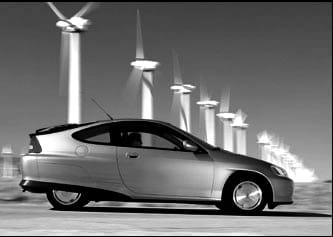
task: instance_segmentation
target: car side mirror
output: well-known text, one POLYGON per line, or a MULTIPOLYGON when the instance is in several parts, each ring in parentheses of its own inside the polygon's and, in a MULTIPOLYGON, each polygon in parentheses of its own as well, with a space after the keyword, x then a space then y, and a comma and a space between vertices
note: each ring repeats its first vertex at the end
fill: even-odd
POLYGON ((192 142, 188 140, 184 140, 186 141, 183 141, 183 148, 188 151, 196 152, 199 148, 197 145, 192 142))

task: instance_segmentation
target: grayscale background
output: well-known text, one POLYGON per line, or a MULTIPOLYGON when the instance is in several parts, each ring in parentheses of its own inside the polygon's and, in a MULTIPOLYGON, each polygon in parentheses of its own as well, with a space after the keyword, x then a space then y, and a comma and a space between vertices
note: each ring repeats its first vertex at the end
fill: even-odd
MULTIPOLYGON (((140 100, 133 95, 124 95, 123 92, 132 68, 129 63, 135 58, 136 22, 136 10, 140 8, 144 47, 146 56, 162 63, 154 79, 154 106, 156 119, 177 123, 170 115, 172 96, 169 86, 173 83, 172 64, 172 49, 176 50, 179 56, 184 82, 198 85, 201 77, 213 98, 219 101, 222 88, 231 86, 230 110, 234 112, 240 108, 248 115, 246 122, 250 124, 247 135, 248 139, 248 152, 250 156, 258 157, 256 138, 257 133, 266 130, 282 137, 284 142, 292 147, 290 151, 304 160, 305 166, 315 169, 315 173, 321 180, 332 179, 332 3, 298 3, 156 3, 105 3, 86 17, 93 22, 88 31, 82 35, 82 72, 85 91, 92 96, 115 118, 140 117, 140 100)), ((66 98, 58 96, 60 43, 60 29, 55 26, 57 20, 54 14, 45 3, 24 3, 0 3, 0 145, 12 144, 14 152, 19 153, 26 149, 29 141, 28 134, 36 129, 66 122, 66 98)), ((88 99, 84 99, 83 122, 106 119, 105 115, 88 99)), ((199 89, 192 93, 192 119, 193 133, 199 135, 199 108, 195 103, 199 98, 199 89)), ((56 3, 66 16, 72 16, 84 3, 56 3)))

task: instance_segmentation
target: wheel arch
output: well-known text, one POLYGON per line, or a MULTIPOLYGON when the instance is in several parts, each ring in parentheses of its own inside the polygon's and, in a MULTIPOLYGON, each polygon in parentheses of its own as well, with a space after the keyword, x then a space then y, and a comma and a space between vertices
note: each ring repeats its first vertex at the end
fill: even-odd
POLYGON ((224 198, 226 194, 229 187, 235 179, 240 178, 244 178, 249 177, 254 178, 261 181, 260 182, 266 187, 267 193, 267 203, 269 207, 273 201, 274 191, 273 187, 269 179, 263 174, 257 171, 251 170, 241 170, 237 169, 239 170, 234 170, 227 179, 224 185, 223 184, 221 199, 223 202, 223 196, 224 198))

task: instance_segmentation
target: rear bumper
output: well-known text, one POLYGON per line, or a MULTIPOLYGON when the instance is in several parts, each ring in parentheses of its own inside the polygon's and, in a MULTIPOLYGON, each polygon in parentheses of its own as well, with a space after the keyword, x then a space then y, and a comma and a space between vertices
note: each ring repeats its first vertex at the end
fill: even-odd
POLYGON ((84 193, 88 199, 95 201, 130 201, 131 199, 125 195, 110 191, 105 190, 86 187, 72 185, 55 183, 37 181, 33 180, 30 180, 22 179, 19 185, 22 187, 23 191, 28 191, 34 193, 46 193, 50 191, 51 190, 59 190, 71 192, 77 192, 84 193))
POLYGON ((32 180, 28 180, 22 179, 20 183, 18 184, 22 187, 23 191, 28 191, 34 193, 45 193, 50 190, 57 190, 72 191, 81 192, 85 190, 87 188, 85 188, 78 186, 73 185, 61 184, 45 182, 36 181, 32 180))

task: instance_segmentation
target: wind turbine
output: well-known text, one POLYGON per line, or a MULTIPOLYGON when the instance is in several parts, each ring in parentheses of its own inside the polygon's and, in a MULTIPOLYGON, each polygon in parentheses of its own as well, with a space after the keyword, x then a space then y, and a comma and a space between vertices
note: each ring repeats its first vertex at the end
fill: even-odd
MULTIPOLYGON (((191 132, 190 103, 190 94, 196 87, 190 84, 183 84, 183 82, 180 70, 179 61, 177 54, 173 51, 174 71, 174 83, 170 88, 174 93, 173 97, 173 101, 176 101, 179 99, 179 106, 179 110, 180 128, 190 133, 191 132)), ((174 106, 174 102, 173 103, 174 106)))
POLYGON ((82 18, 96 6, 94 2, 89 2, 78 11, 75 15, 68 19, 64 16, 52 2, 47 2, 48 5, 57 16, 59 19, 56 24, 56 26, 61 28, 62 32, 61 49, 61 63, 60 86, 60 94, 64 94, 64 87, 66 78, 68 77, 68 106, 67 123, 82 123, 82 112, 81 89, 81 77, 80 42, 81 33, 87 30, 87 26, 91 24, 89 20, 82 18))
POLYGON ((272 161, 271 161, 272 163, 277 165, 281 165, 281 157, 279 156, 280 154, 280 137, 275 134, 274 133, 271 139, 270 152, 272 161))
POLYGON ((257 144, 259 145, 260 155, 261 159, 265 161, 271 162, 270 157, 269 151, 269 147, 271 143, 271 138, 267 131, 263 131, 257 135, 257 144))
POLYGON ((210 98, 206 92, 203 87, 203 85, 201 82, 200 87, 200 99, 201 100, 196 103, 200 106, 200 118, 203 111, 204 115, 205 133, 207 143, 212 144, 210 145, 216 146, 215 125, 215 108, 219 103, 218 101, 212 100, 210 98))
POLYGON ((231 125, 232 122, 235 117, 234 113, 229 112, 230 102, 230 89, 229 87, 224 91, 226 92, 222 93, 220 104, 220 113, 216 114, 216 116, 220 119, 223 124, 223 146, 224 150, 229 150, 227 151, 233 152, 233 131, 231 125))
POLYGON ((134 82, 141 79, 142 87, 141 110, 141 117, 144 119, 153 119, 154 116, 153 111, 153 97, 152 93, 153 83, 153 74, 159 64, 159 62, 154 61, 145 59, 144 54, 142 36, 141 28, 140 15, 139 10, 137 10, 137 30, 136 53, 136 57, 135 61, 131 62, 131 66, 134 67, 129 80, 131 84, 137 82, 134 82))
POLYGON ((246 129, 248 128, 248 124, 244 123, 245 120, 247 116, 245 113, 240 110, 239 109, 236 113, 235 117, 232 124, 230 125, 235 129, 236 135, 236 152, 239 154, 245 155, 247 154, 247 150, 246 133, 246 129))
POLYGON ((13 168, 14 170, 13 163, 13 153, 12 146, 10 145, 6 145, 2 148, 1 155, 3 158, 3 169, 2 176, 5 177, 13 177, 14 175, 13 168))

